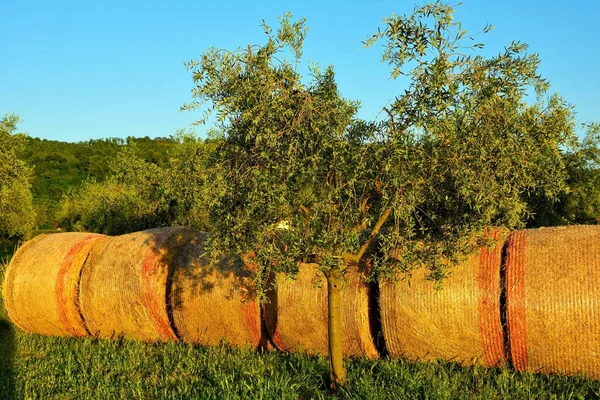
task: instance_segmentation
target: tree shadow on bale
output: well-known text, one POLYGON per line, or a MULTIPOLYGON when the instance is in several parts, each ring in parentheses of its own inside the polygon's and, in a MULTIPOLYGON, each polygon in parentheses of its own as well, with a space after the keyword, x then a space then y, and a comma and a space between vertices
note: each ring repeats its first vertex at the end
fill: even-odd
POLYGON ((189 228, 166 228, 172 231, 162 240, 151 240, 149 244, 159 263, 168 266, 165 297, 166 309, 170 324, 178 339, 186 342, 209 346, 217 346, 224 342, 235 347, 251 347, 255 349, 270 349, 268 336, 262 322, 260 306, 256 294, 252 271, 239 259, 232 257, 223 257, 217 261, 213 261, 207 256, 205 248, 209 235, 189 228))
POLYGON ((194 233, 190 235, 177 232, 174 237, 175 241, 183 241, 168 247, 183 249, 173 260, 169 282, 170 289, 167 300, 173 323, 180 338, 185 341, 205 345, 218 345, 223 341, 236 347, 251 347, 257 349, 269 349, 268 338, 261 319, 260 310, 252 277, 252 272, 236 257, 223 257, 217 261, 211 260, 206 254, 205 244, 210 236, 206 233, 194 233))
POLYGON ((205 253, 205 245, 209 235, 186 227, 171 227, 154 229, 113 237, 95 246, 87 259, 80 280, 80 307, 87 331, 93 335, 109 339, 116 335, 122 335, 127 338, 148 341, 181 340, 186 342, 208 346, 218 346, 223 341, 235 347, 265 347, 266 335, 261 327, 260 308, 253 289, 253 274, 236 259, 228 257, 212 263, 205 253))

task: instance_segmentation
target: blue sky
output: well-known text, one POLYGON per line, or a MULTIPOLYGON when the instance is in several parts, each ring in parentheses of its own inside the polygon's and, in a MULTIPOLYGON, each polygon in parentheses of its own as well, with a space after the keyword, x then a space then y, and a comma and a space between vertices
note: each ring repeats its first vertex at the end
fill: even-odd
MULTIPOLYGON (((296 17, 306 17, 311 28, 305 43, 305 56, 325 66, 334 64, 340 91, 348 98, 362 101, 361 118, 373 119, 385 103, 403 90, 403 81, 388 81, 389 68, 380 62, 380 46, 363 50, 361 42, 379 27, 385 15, 410 13, 417 1, 367 1, 210 1, 52 1, 4 0, 0 8, 0 115, 9 112, 19 113, 24 122, 19 126, 32 136, 56 140, 79 141, 93 138, 139 136, 169 136, 179 128, 187 128, 200 114, 178 111, 181 105, 190 100, 191 76, 183 67, 183 62, 198 57, 210 46, 232 49, 250 43, 264 43, 260 20, 276 26, 277 16, 289 11, 296 17)), ((490 22, 497 28, 484 36, 485 54, 498 53, 514 39, 530 44, 530 51, 539 53, 542 61, 540 71, 552 83, 552 89, 576 106, 578 122, 600 121, 600 1, 466 0, 454 16, 472 32, 478 31, 490 22)), ((204 128, 197 128, 201 136, 204 128)))

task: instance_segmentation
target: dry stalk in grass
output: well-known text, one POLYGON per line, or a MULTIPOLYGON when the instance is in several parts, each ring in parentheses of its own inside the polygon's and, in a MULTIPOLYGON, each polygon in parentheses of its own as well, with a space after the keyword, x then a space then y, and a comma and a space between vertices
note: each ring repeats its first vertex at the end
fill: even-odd
POLYGON ((174 261, 197 233, 189 228, 160 228, 113 237, 94 248, 82 272, 80 301, 82 313, 91 334, 104 338, 123 337, 147 341, 170 340, 178 340, 172 325, 167 302, 168 292, 171 286, 169 282, 172 278, 174 261))
POLYGON ((214 265, 203 257, 206 234, 204 233, 193 237, 182 251, 181 256, 176 260, 171 297, 174 324, 181 339, 187 342, 211 346, 215 346, 223 342, 236 347, 250 346, 254 348, 266 347, 265 339, 261 337, 261 328, 260 307, 254 296, 249 272, 231 259, 224 259, 214 265))
MULTIPOLYGON (((316 274, 316 265, 300 263, 297 278, 293 280, 282 274, 276 276, 275 288, 270 295, 270 302, 264 306, 264 318, 267 329, 273 342, 278 349, 285 351, 301 351, 310 354, 328 355, 328 316, 327 283, 325 278, 316 274)), ((369 316, 368 288, 364 281, 362 274, 349 266, 344 276, 346 281, 341 294, 342 330, 343 355, 348 356, 361 356, 369 358, 377 358, 378 354, 371 335, 369 316)))
POLYGON ((507 318, 512 362, 516 370, 548 373, 585 374, 596 379, 600 378, 600 226, 570 226, 516 231, 509 236, 506 260, 506 282, 507 318))
POLYGON ((27 242, 18 249, 7 269, 3 289, 3 298, 9 317, 17 326, 26 331, 45 335, 68 336, 84 336, 88 334, 81 315, 79 305, 79 280, 82 268, 92 248, 108 240, 104 235, 84 233, 60 233, 48 235, 40 235, 27 242))
POLYGON ((443 288, 437 291, 432 281, 426 280, 427 270, 421 269, 414 272, 410 281, 404 280, 395 283, 387 282, 380 283, 380 306, 382 329, 387 349, 391 357, 404 357, 416 360, 429 360, 442 359, 455 361, 463 365, 482 364, 489 366, 497 366, 505 363, 503 344, 503 334, 500 311, 500 274, 502 243, 499 230, 495 230, 492 235, 498 244, 494 249, 483 248, 468 256, 466 260, 452 269, 452 275, 442 281, 443 288))

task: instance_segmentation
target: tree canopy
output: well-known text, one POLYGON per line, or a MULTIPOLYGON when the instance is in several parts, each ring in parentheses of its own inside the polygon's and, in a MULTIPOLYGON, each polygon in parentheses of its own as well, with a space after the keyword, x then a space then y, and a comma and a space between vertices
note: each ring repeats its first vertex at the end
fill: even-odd
POLYGON ((537 54, 527 54, 527 45, 514 42, 494 58, 478 55, 469 35, 453 18, 454 8, 437 2, 416 8, 413 14, 386 18, 384 27, 366 41, 367 46, 383 41, 383 59, 392 66, 391 78, 406 74, 411 84, 385 108, 387 117, 381 123, 369 123, 356 119, 357 103, 343 98, 337 88, 333 69, 309 65, 307 77, 299 73, 306 30, 305 20, 293 21, 288 13, 275 31, 265 24, 266 43, 233 50, 210 49, 199 59, 186 64, 196 82, 192 92, 194 99, 185 109, 203 108, 208 113, 215 111, 223 139, 216 152, 214 163, 224 182, 215 188, 216 199, 209 210, 214 233, 213 249, 256 256, 265 269, 294 273, 298 261, 315 260, 324 272, 333 266, 371 260, 372 270, 387 273, 427 266, 435 279, 445 276, 452 261, 481 244, 485 229, 494 226, 512 228, 522 226, 530 214, 526 194, 534 191, 546 199, 555 199, 568 188, 562 151, 575 143, 573 115, 570 106, 558 96, 547 94, 548 84, 537 72, 539 61, 537 54), (384 251, 365 255, 375 236, 384 251))
POLYGON ((139 156, 147 161, 162 167, 167 166, 168 152, 175 144, 173 138, 116 138, 98 139, 72 143, 29 137, 18 153, 19 158, 27 163, 33 170, 31 182, 35 209, 37 216, 36 227, 56 227, 56 213, 59 207, 59 203, 65 195, 76 189, 89 179, 98 182, 104 182, 112 173, 110 166, 114 161, 120 151, 131 146, 136 146, 139 156))
MULTIPOLYGON (((385 27, 366 41, 367 47, 383 40, 383 61, 390 64, 392 79, 404 74, 410 81, 409 87, 385 108, 388 117, 383 123, 379 164, 383 206, 392 210, 393 219, 386 234, 381 237, 388 249, 399 249, 399 266, 404 270, 421 265, 426 260, 434 278, 445 276, 445 263, 440 261, 471 250, 486 229, 493 226, 512 228, 523 226, 531 211, 525 196, 533 191, 551 202, 567 189, 565 165, 562 154, 576 143, 574 118, 571 107, 557 95, 548 95, 549 83, 540 76, 538 54, 527 54, 527 45, 514 41, 495 57, 485 57, 476 53, 483 46, 455 20, 453 7, 437 2, 417 7, 411 15, 392 16, 384 20, 385 27)), ((382 263, 388 271, 397 263, 382 263)), ((487 25, 480 34, 488 33, 493 28, 487 25)))
POLYGON ((552 201, 535 191, 525 197, 532 211, 532 217, 527 222, 527 227, 535 227, 580 224, 597 224, 600 220, 600 123, 586 123, 585 128, 585 135, 575 148, 563 152, 563 161, 565 165, 566 181, 568 189, 560 194, 557 200, 552 201))
POLYGON ((31 171, 24 162, 17 158, 17 153, 24 145, 26 141, 25 135, 17 132, 18 116, 14 114, 6 114, 0 121, 0 238, 12 238, 25 236, 33 228, 35 217, 29 180, 31 171))
POLYGON ((361 225, 362 215, 360 204, 372 188, 372 171, 366 163, 362 135, 369 135, 369 128, 354 117, 358 104, 340 97, 331 66, 322 71, 316 64, 309 67, 309 77, 305 80, 298 70, 301 60, 303 40, 307 30, 303 20, 293 22, 289 14, 280 20, 280 26, 275 32, 265 24, 266 43, 261 46, 254 45, 231 52, 217 49, 208 50, 200 60, 189 62, 196 85, 193 92, 196 101, 184 107, 192 110, 207 102, 217 112, 222 142, 216 151, 214 162, 217 174, 223 177, 222 186, 214 186, 217 199, 209 210, 214 231, 213 248, 242 255, 252 253, 266 266, 274 270, 295 271, 298 260, 317 257, 321 266, 338 263, 342 255, 357 246, 360 231, 354 228, 361 225))
MULTIPOLYGON (((539 56, 527 53, 527 45, 514 42, 493 58, 476 53, 484 44, 471 45, 473 37, 453 18, 454 7, 437 2, 417 7, 412 14, 385 18, 384 27, 366 41, 367 47, 383 41, 383 61, 391 65, 391 78, 407 75, 410 85, 384 108, 387 117, 377 124, 357 120, 358 103, 341 97, 332 66, 322 70, 316 65, 309 65, 306 77, 299 72, 307 30, 304 18, 294 22, 288 13, 275 31, 263 22, 266 43, 232 50, 210 48, 201 57, 186 64, 194 79, 193 101, 182 108, 207 112, 199 122, 203 122, 214 110, 222 137, 214 156, 214 174, 223 178, 213 186, 214 199, 208 210, 214 233, 208 246, 216 255, 232 252, 253 268, 260 288, 272 272, 296 273, 299 262, 313 262, 328 280, 329 336, 332 387, 345 382, 341 359, 340 280, 347 266, 358 265, 374 277, 398 279, 399 273, 427 266, 432 279, 441 280, 464 255, 487 243, 485 232, 492 227, 521 228, 531 213, 526 198, 531 192, 552 202, 568 189, 562 151, 576 144, 572 109, 560 96, 547 94, 549 84, 538 74, 539 56), (535 92, 534 102, 527 97, 535 92)), ((481 34, 493 28, 486 25, 481 34)))

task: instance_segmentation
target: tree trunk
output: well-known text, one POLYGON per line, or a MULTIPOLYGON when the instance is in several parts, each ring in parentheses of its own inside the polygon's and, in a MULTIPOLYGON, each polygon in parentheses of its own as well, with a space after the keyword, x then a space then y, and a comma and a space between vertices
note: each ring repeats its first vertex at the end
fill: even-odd
POLYGON ((326 274, 328 289, 328 337, 329 349, 330 371, 330 386, 333 391, 346 383, 345 371, 343 363, 342 334, 341 317, 341 292, 342 282, 341 269, 335 266, 331 271, 326 274))

